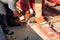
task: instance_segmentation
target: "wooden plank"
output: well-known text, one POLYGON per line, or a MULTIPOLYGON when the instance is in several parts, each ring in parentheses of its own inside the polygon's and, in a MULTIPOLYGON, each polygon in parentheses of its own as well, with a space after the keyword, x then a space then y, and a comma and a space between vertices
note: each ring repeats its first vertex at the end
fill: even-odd
POLYGON ((42 16, 42 0, 35 0, 35 15, 36 13, 35 17, 37 18, 41 16, 42 16))
POLYGON ((32 29, 41 37, 44 39, 42 40, 52 40, 42 32, 39 27, 38 28, 36 23, 31 23, 29 24, 32 29))

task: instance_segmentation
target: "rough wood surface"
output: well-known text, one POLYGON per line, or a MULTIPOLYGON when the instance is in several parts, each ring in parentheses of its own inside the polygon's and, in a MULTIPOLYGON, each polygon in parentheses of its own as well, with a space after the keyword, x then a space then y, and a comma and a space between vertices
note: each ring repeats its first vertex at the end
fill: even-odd
POLYGON ((35 17, 37 18, 41 16, 42 16, 42 0, 36 0, 35 3, 35 15, 36 13, 35 17))

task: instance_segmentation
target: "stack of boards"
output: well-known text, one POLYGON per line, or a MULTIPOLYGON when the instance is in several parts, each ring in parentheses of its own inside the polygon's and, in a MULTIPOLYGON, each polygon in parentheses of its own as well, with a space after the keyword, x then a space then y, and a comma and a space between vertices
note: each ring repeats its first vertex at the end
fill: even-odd
POLYGON ((52 24, 54 29, 58 32, 60 32, 60 15, 56 16, 52 17, 53 16, 48 17, 48 22, 52 24))

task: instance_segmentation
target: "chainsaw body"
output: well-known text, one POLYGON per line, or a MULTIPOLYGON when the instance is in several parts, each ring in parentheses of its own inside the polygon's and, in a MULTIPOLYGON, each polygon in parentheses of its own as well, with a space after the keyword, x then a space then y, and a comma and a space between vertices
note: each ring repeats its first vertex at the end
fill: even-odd
MULTIPOLYGON (((24 0, 18 0, 16 3, 16 5, 17 11, 25 17, 24 21, 20 21, 22 22, 26 22, 25 18, 26 19, 28 19, 31 15, 29 10, 30 10, 28 2, 24 2, 24 0)), ((29 0, 30 6, 34 11, 34 2, 36 1, 32 0, 29 0)))

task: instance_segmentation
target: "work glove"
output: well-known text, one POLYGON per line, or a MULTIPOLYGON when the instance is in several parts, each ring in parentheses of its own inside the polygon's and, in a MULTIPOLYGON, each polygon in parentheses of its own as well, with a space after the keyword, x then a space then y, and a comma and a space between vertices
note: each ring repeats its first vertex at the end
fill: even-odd
POLYGON ((34 12, 32 8, 29 9, 30 14, 33 14, 34 12))
POLYGON ((26 19, 25 18, 23 15, 18 19, 22 20, 26 19))

